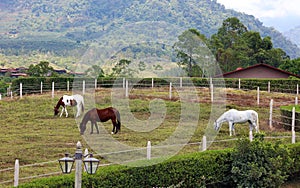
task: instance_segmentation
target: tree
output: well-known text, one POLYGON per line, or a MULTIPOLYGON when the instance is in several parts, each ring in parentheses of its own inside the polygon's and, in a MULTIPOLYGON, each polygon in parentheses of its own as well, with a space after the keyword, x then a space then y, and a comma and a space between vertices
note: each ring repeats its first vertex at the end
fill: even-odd
POLYGON ((133 76, 135 72, 134 70, 129 67, 129 66, 131 63, 131 61, 130 60, 122 59, 112 68, 112 72, 111 76, 126 77, 133 77, 133 76))
POLYGON ((297 75, 300 75, 300 58, 296 58, 298 59, 289 60, 289 59, 287 60, 279 66, 279 69, 281 69, 297 75))
POLYGON ((96 77, 94 78, 104 77, 104 72, 100 66, 96 65, 92 65, 92 67, 88 68, 85 72, 86 75, 89 76, 96 77))
POLYGON ((175 49, 177 59, 179 60, 177 64, 185 70, 187 74, 187 76, 192 76, 190 77, 196 76, 201 77, 199 76, 204 76, 203 72, 207 69, 211 54, 210 50, 208 49, 206 45, 207 41, 207 38, 203 35, 199 33, 196 29, 190 29, 188 30, 183 32, 178 38, 178 42, 177 42, 173 45, 173 49, 175 49))
POLYGON ((35 65, 31 64, 28 69, 27 72, 30 76, 38 77, 51 76, 57 76, 57 75, 54 70, 53 67, 49 66, 49 62, 45 61, 41 61, 40 63, 35 65))

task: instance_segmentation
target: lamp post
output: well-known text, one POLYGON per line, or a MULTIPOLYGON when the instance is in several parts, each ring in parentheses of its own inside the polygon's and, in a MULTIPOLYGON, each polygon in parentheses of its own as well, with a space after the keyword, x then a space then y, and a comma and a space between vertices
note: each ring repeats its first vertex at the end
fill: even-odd
POLYGON ((65 154, 65 157, 59 159, 59 163, 62 171, 64 173, 70 173, 72 169, 74 162, 75 160, 75 188, 81 188, 82 180, 82 161, 83 161, 85 169, 88 174, 94 174, 97 170, 99 164, 99 160, 95 158, 94 159, 92 154, 83 155, 82 150, 82 146, 79 140, 76 145, 76 151, 73 159, 68 155, 70 154, 65 154))

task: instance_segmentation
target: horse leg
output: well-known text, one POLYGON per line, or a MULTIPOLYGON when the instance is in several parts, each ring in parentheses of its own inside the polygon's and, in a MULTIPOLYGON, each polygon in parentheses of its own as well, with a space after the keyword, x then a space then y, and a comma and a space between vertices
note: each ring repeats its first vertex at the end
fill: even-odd
POLYGON ((95 124, 94 124, 96 128, 97 132, 98 135, 99 133, 99 131, 96 121, 95 124))
POLYGON ((61 117, 64 111, 64 107, 63 106, 61 113, 60 112, 60 117, 61 117))
POLYGON ((232 123, 232 130, 234 137, 236 135, 235 130, 234 123, 232 123))
POLYGON ((229 133, 231 137, 232 135, 232 124, 233 123, 229 122, 229 133))
POLYGON ((111 134, 116 134, 117 132, 116 125, 116 121, 115 120, 111 120, 113 125, 113 128, 111 134))
POLYGON ((65 109, 66 117, 68 117, 68 114, 66 106, 65 109))

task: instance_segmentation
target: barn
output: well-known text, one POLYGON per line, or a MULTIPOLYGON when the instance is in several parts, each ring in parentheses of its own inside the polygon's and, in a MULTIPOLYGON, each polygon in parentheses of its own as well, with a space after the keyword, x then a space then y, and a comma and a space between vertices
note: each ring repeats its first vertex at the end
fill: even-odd
POLYGON ((261 63, 263 64, 258 64, 244 68, 237 68, 236 70, 219 75, 215 76, 216 78, 220 77, 227 78, 280 78, 287 79, 292 76, 295 77, 300 78, 300 76, 284 71, 269 65, 265 64, 261 63))

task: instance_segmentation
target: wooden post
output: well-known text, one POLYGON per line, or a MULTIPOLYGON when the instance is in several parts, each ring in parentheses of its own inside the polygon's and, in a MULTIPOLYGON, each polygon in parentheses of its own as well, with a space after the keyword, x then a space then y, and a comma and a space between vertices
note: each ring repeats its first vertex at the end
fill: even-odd
POLYGON ((152 78, 151 83, 151 87, 154 88, 154 78, 152 78))
POLYGON ((298 96, 299 92, 299 85, 297 83, 297 86, 296 91, 297 89, 296 93, 298 96))
POLYGON ((15 161, 14 177, 14 187, 17 187, 19 183, 19 167, 20 169, 19 165, 19 161, 17 158, 15 161))
POLYGON ((298 97, 296 95, 295 100, 295 105, 298 105, 298 97))
POLYGON ((85 93, 85 80, 83 80, 82 91, 83 96, 85 93))
POLYGON ((241 79, 239 77, 238 84, 238 89, 242 88, 241 87, 241 79))
POLYGON ((182 88, 182 81, 183 81, 181 76, 180 79, 180 88, 182 88))
POLYGON ((270 93, 270 80, 268 83, 268 93, 270 93))
POLYGON ((172 99, 172 82, 170 82, 169 89, 169 99, 172 99))
POLYGON ((214 92, 213 84, 212 83, 210 88, 211 92, 210 90, 211 96, 211 102, 215 101, 214 100, 214 96, 213 92, 214 92))
POLYGON ((2 100, 2 94, 0 92, 0 100, 2 100))
POLYGON ((273 104, 273 99, 271 99, 270 102, 270 108, 269 121, 269 128, 272 129, 273 128, 272 125, 272 118, 273 104))
POLYGON ((97 79, 95 79, 95 89, 97 89, 97 79))
POLYGON ((151 158, 151 143, 149 140, 147 143, 147 159, 150 160, 151 158))
POLYGON ((41 80, 40 91, 41 95, 43 92, 43 82, 41 80))
POLYGON ((202 139, 202 151, 206 151, 207 149, 207 139, 205 135, 204 135, 202 139))
POLYGON ((123 88, 127 87, 126 86, 126 80, 127 79, 123 78, 123 88))
POLYGON ((52 82, 52 98, 54 98, 54 82, 52 82))
POLYGON ((126 82, 125 86, 126 84, 125 89, 125 96, 127 99, 128 95, 128 80, 126 78, 126 82))
POLYGON ((13 97, 13 93, 14 92, 10 91, 11 100, 13 97))
POLYGON ((295 107, 293 107, 292 112, 292 142, 294 145, 295 141, 295 107))
POLYGON ((20 98, 22 98, 22 83, 20 83, 20 98))
POLYGON ((257 103, 259 106, 260 102, 260 89, 261 88, 257 87, 257 103))
POLYGON ((69 79, 67 82, 67 90, 68 92, 70 88, 69 85, 69 79))

